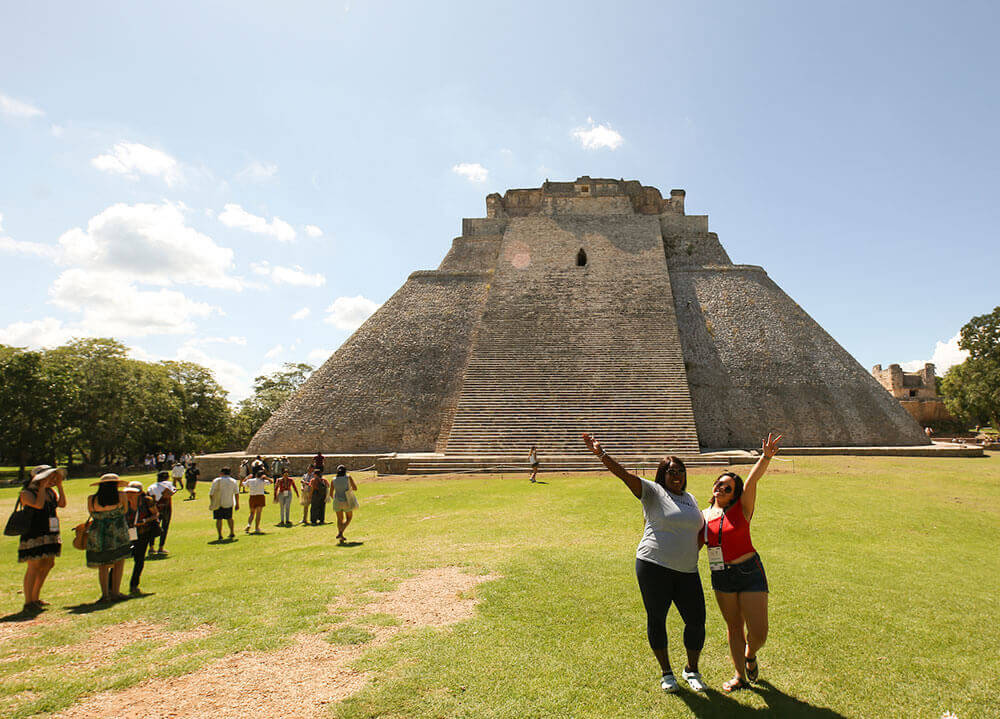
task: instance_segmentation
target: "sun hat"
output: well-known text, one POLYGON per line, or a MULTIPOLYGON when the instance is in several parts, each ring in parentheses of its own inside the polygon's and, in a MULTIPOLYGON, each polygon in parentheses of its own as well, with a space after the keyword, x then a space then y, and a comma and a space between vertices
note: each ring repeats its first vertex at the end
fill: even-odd
POLYGON ((43 465, 45 464, 34 467, 30 472, 31 482, 40 481, 55 473, 59 473, 65 479, 65 471, 59 468, 55 468, 49 465, 43 465))
POLYGON ((102 475, 99 480, 90 484, 90 486, 97 486, 103 483, 110 482, 118 484, 125 484, 126 480, 121 479, 118 474, 112 473, 107 473, 102 475))
POLYGON ((122 492, 129 493, 140 493, 144 491, 144 488, 141 482, 136 480, 128 482, 126 486, 121 489, 122 492))

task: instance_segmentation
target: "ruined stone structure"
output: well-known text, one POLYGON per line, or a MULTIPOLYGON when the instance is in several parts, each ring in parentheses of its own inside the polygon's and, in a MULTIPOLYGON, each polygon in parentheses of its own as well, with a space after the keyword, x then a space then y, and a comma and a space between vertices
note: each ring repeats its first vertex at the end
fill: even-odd
POLYGON ((582 177, 574 182, 546 182, 541 188, 513 190, 486 197, 487 218, 464 220, 461 233, 437 270, 417 272, 343 345, 259 431, 248 448, 249 453, 338 453, 435 452, 448 456, 522 456, 535 443, 543 456, 583 454, 580 432, 591 431, 619 456, 691 455, 705 449, 755 447, 769 430, 784 433, 787 446, 927 445, 922 429, 871 376, 757 266, 733 264, 703 216, 685 215, 683 189, 666 196, 638 182, 582 177))
POLYGON ((925 425, 953 419, 937 392, 935 365, 931 363, 925 363, 924 368, 916 372, 904 372, 899 364, 892 364, 884 370, 880 364, 873 367, 872 374, 879 383, 897 399, 905 410, 918 422, 925 425))

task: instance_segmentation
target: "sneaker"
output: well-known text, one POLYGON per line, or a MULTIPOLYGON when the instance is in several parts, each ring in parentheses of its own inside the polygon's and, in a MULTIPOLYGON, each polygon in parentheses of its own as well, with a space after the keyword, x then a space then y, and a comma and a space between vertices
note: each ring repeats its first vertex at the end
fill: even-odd
POLYGON ((670 693, 678 692, 679 685, 674 676, 673 673, 663 674, 660 680, 660 688, 664 691, 670 693))
POLYGON ((688 684, 691 689, 696 692, 706 692, 707 689, 699 672, 695 671, 690 671, 685 668, 682 672, 682 676, 688 684))

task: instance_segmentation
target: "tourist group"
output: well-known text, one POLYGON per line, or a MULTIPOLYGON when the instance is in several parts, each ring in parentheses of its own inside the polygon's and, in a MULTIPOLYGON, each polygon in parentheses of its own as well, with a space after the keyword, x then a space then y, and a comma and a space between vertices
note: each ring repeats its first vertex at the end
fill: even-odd
MULTIPOLYGON (((97 602, 110 602, 128 598, 121 590, 125 562, 131 555, 133 566, 129 584, 130 595, 141 594, 139 586, 146 559, 167 556, 165 545, 171 520, 173 496, 181 489, 182 478, 189 495, 185 501, 195 499, 200 470, 192 460, 186 468, 179 460, 168 470, 159 470, 155 482, 146 487, 139 480, 128 481, 110 472, 91 484, 97 489, 87 499, 88 520, 75 528, 74 548, 85 550, 87 567, 97 568, 101 594, 97 602)), ((332 480, 324 479, 322 454, 318 454, 308 472, 299 479, 290 477, 287 462, 276 479, 270 478, 260 457, 248 464, 249 475, 240 482, 225 467, 211 483, 209 497, 219 541, 223 541, 223 520, 228 522, 229 540, 234 539, 234 512, 239 510, 241 491, 249 494, 249 512, 245 532, 260 533, 261 516, 269 493, 280 507, 280 526, 292 526, 291 511, 293 492, 303 508, 302 524, 324 524, 327 503, 336 511, 339 542, 346 543, 345 533, 359 504, 356 496, 357 484, 341 464, 332 480)), ((62 548, 58 510, 68 505, 63 486, 65 470, 42 464, 31 471, 5 529, 5 534, 19 536, 18 560, 27 564, 23 587, 25 614, 37 614, 49 604, 40 598, 42 587, 62 548)))

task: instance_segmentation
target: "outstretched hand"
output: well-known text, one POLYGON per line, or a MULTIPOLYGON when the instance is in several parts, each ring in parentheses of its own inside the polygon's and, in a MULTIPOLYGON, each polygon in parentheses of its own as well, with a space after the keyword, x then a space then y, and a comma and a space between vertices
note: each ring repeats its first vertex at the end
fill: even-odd
POLYGON ((583 440, 587 447, 596 455, 602 455, 603 450, 599 441, 588 433, 582 433, 583 440))
POLYGON ((779 443, 783 436, 782 434, 772 438, 772 433, 769 433, 767 438, 762 441, 762 452, 763 456, 770 459, 779 451, 779 443))

